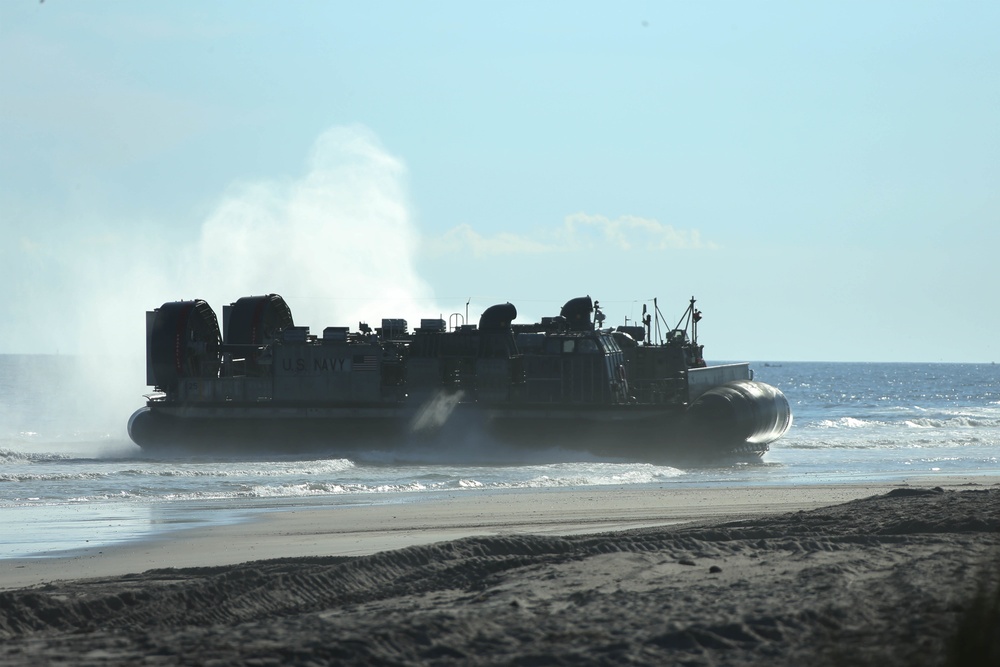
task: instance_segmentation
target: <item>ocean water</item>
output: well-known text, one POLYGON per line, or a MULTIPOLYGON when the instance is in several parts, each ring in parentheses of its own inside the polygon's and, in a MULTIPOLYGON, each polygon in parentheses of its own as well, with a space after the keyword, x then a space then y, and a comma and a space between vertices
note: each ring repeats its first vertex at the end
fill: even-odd
POLYGON ((411 448, 402 452, 373 451, 348 459, 332 453, 292 457, 279 454, 245 457, 148 455, 130 442, 124 428, 130 413, 142 405, 144 372, 138 363, 124 369, 107 361, 69 357, 0 355, 0 557, 45 557, 80 548, 144 538, 179 528, 239 521, 255 513, 293 507, 419 502, 435 496, 535 488, 664 487, 687 485, 779 485, 898 480, 915 476, 1000 475, 1000 367, 992 364, 915 364, 776 362, 752 364, 756 378, 782 389, 793 408, 794 425, 760 462, 684 468, 600 458, 556 449, 529 454, 490 443, 453 443, 449 452, 411 448))

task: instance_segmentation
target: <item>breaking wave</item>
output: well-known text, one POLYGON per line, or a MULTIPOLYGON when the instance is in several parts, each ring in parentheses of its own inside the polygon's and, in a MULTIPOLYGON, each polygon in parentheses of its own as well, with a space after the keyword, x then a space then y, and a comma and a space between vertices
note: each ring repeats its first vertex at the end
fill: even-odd
POLYGON ((1000 418, 995 417, 963 414, 930 417, 926 416, 891 420, 883 419, 865 419, 854 417, 842 417, 830 419, 822 419, 809 423, 804 423, 801 419, 797 424, 799 428, 808 429, 840 429, 889 428, 930 429, 963 428, 972 429, 976 428, 995 429, 1000 428, 1000 418))

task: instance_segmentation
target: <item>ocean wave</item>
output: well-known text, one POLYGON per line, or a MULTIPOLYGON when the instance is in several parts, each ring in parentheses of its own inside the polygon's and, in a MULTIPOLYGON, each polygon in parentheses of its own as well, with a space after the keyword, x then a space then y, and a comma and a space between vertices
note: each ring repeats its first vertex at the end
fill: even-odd
POLYGON ((75 481, 92 481, 101 479, 107 476, 100 473, 91 473, 83 472, 75 473, 66 472, 62 473, 49 474, 27 473, 0 473, 0 482, 22 483, 27 482, 52 482, 75 481))
POLYGON ((950 428, 973 429, 1000 429, 1000 417, 961 413, 931 416, 903 417, 888 419, 850 417, 826 418, 810 421, 799 419, 796 423, 796 429, 821 429, 825 430, 850 429, 871 429, 875 428, 892 429, 945 429, 950 428))
POLYGON ((988 451, 1000 445, 1000 433, 994 438, 979 437, 978 432, 970 432, 964 435, 951 431, 939 429, 914 429, 910 437, 901 434, 891 437, 873 438, 866 434, 860 434, 844 431, 834 436, 818 437, 801 434, 797 437, 790 437, 772 446, 772 450, 776 452, 792 450, 811 451, 833 453, 837 451, 866 451, 875 456, 893 457, 892 452, 898 452, 922 450, 947 450, 988 451))
POLYGON ((654 464, 592 461, 521 466, 435 466, 407 467, 359 466, 348 459, 299 460, 255 462, 217 461, 183 464, 142 460, 126 462, 42 456, 14 453, 19 460, 26 458, 37 465, 0 467, 0 483, 7 482, 0 490, 0 504, 77 503, 108 501, 196 501, 257 498, 272 499, 356 495, 420 493, 440 491, 547 488, 612 485, 637 485, 655 483, 686 474, 676 468, 654 464))
POLYGON ((953 427, 966 428, 1000 428, 1000 420, 964 415, 942 418, 928 418, 910 419, 903 422, 905 426, 912 428, 949 428, 953 427))
POLYGON ((242 464, 234 467, 224 464, 196 464, 121 471, 121 474, 160 477, 224 478, 245 477, 253 478, 262 477, 278 477, 299 475, 310 476, 340 473, 354 468, 355 464, 348 459, 327 459, 315 461, 278 462, 263 462, 253 465, 242 464))
POLYGON ((874 420, 869 420, 852 417, 843 417, 835 419, 823 419, 815 423, 802 426, 812 426, 816 428, 830 429, 843 428, 855 429, 860 428, 864 428, 877 425, 885 425, 885 422, 881 422, 874 420))
POLYGON ((332 495, 354 495, 387 494, 415 492, 441 489, 436 485, 428 485, 418 482, 414 482, 395 484, 374 484, 326 482, 290 483, 274 485, 246 485, 231 493, 232 498, 289 498, 332 495))
POLYGON ((0 464, 57 464, 60 469, 50 470, 43 465, 28 472, 10 472, 0 473, 0 481, 30 481, 35 480, 58 481, 75 479, 90 480, 119 477, 144 478, 210 478, 306 476, 337 474, 354 468, 355 464, 348 459, 330 459, 317 461, 283 462, 265 462, 251 466, 228 467, 224 464, 195 464, 168 467, 158 466, 148 466, 119 468, 110 466, 107 461, 95 460, 84 460, 53 454, 32 454, 20 452, 6 452, 9 456, 0 455, 0 464), (62 469, 83 463, 94 470, 68 472, 62 469))
MULTIPOLYGON (((391 482, 330 480, 290 480, 276 484, 259 483, 249 480, 229 490, 214 493, 211 497, 248 498, 264 498, 271 499, 328 496, 418 493, 450 491, 524 489, 539 488, 564 488, 588 486, 645 484, 687 474, 675 468, 643 464, 608 464, 594 466, 588 470, 580 470, 568 465, 545 467, 518 480, 487 478, 491 474, 485 471, 482 479, 462 474, 439 475, 431 482, 426 475, 391 482)), ((171 500, 195 499, 200 500, 209 497, 199 491, 170 495, 171 500)))
POLYGON ((673 467, 643 464, 589 463, 581 470, 578 465, 556 464, 545 466, 534 466, 524 469, 529 476, 525 479, 510 483, 516 488, 555 486, 590 486, 623 484, 627 485, 648 483, 684 475, 683 471, 673 467))
POLYGON ((0 464, 11 464, 56 461, 67 461, 75 458, 67 455, 47 452, 29 452, 18 450, 4 448, 0 448, 0 464))
POLYGON ((896 449, 900 447, 892 443, 863 440, 823 440, 819 441, 811 440, 799 440, 789 439, 784 441, 778 446, 773 446, 774 451, 787 450, 813 450, 818 451, 841 450, 867 450, 896 449))

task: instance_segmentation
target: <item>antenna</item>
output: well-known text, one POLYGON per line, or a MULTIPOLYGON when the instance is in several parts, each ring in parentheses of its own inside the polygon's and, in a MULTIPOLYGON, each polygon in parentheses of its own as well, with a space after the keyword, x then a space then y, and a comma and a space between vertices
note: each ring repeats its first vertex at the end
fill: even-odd
POLYGON ((644 302, 642 310, 642 323, 646 330, 645 340, 645 344, 651 344, 652 339, 651 324, 651 316, 647 312, 647 306, 644 302))

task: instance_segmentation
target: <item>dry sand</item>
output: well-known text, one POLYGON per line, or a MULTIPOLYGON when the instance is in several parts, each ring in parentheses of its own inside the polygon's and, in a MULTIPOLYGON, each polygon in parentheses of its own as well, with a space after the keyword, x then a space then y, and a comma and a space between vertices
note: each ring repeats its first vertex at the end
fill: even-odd
POLYGON ((969 599, 1000 554, 1000 488, 995 477, 884 484, 787 487, 623 489, 463 494, 428 502, 274 512, 246 524, 171 533, 160 539, 81 552, 65 558, 0 560, 0 664, 261 664, 525 665, 636 664, 736 665, 939 664, 969 599))

